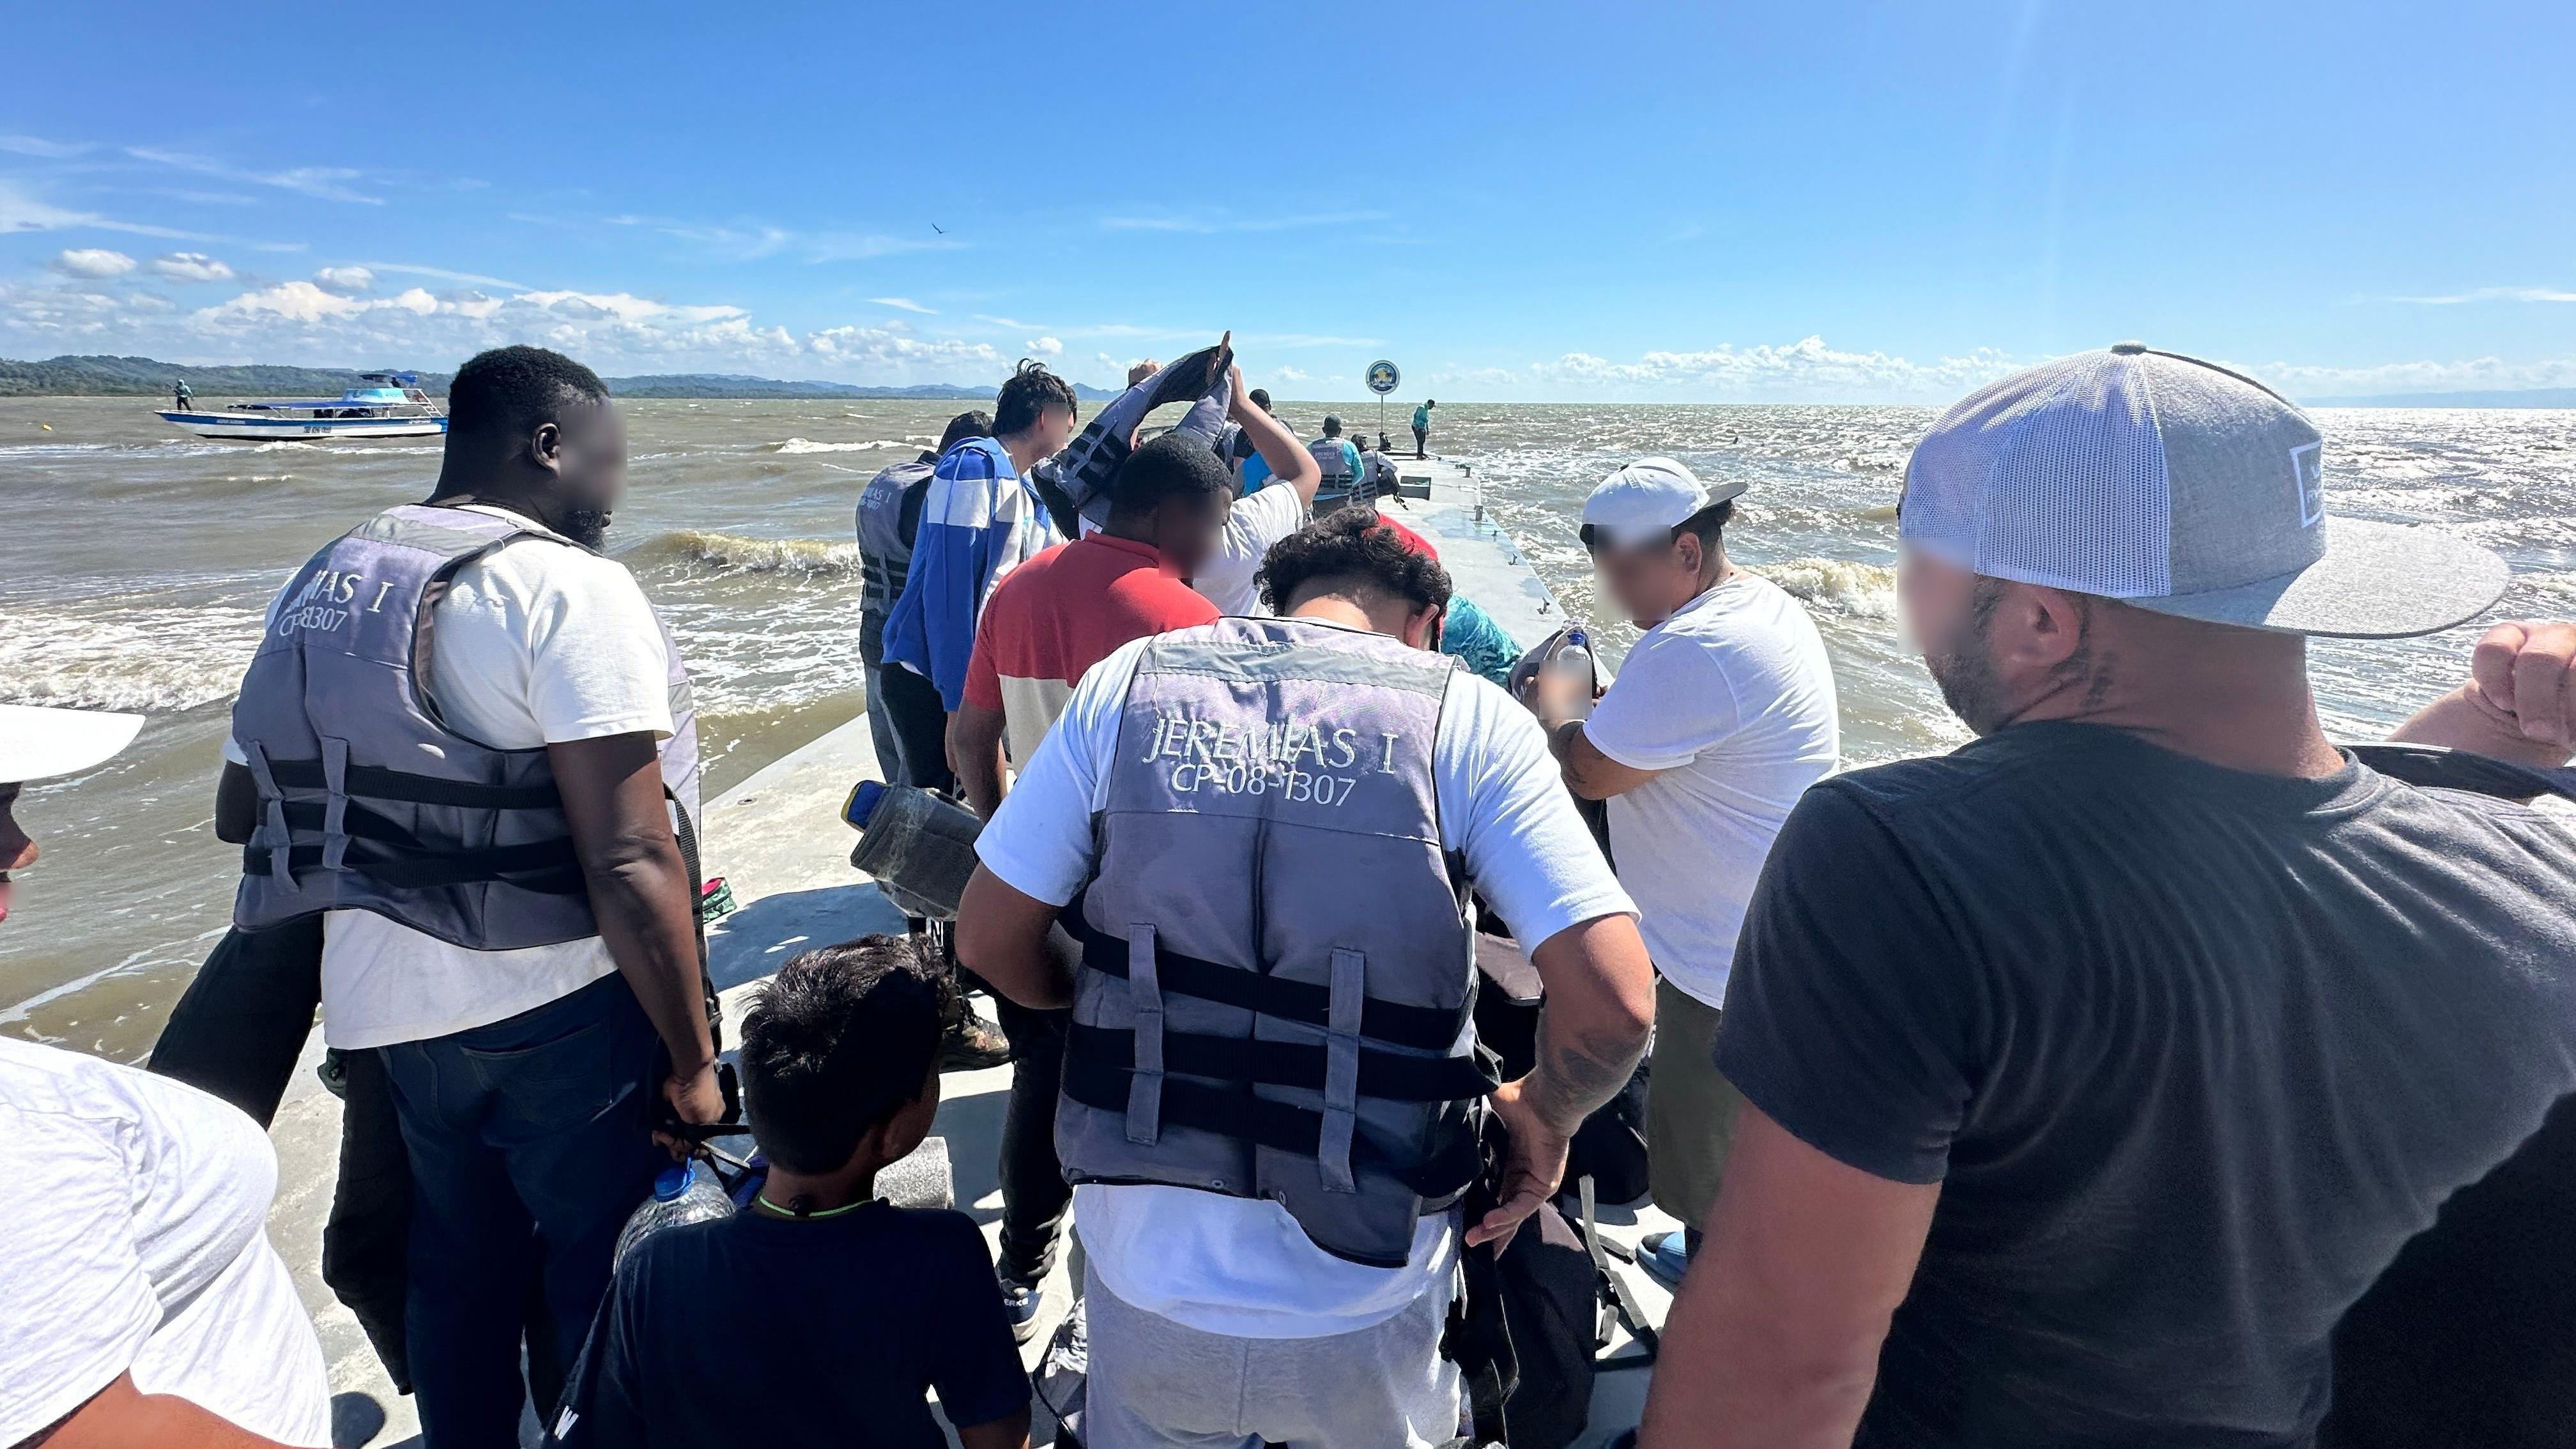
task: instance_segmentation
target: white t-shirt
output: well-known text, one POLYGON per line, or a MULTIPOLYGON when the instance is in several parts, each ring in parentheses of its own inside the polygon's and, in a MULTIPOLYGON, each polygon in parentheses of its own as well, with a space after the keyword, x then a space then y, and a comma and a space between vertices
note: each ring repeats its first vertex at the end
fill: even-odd
POLYGON ((1722 1003, 1735 945, 1758 873, 1783 822, 1803 791, 1834 768, 1840 751, 1836 688, 1822 638, 1802 606, 1778 586, 1751 573, 1739 573, 1642 635, 1583 728, 1601 754, 1631 768, 1664 772, 1609 802, 1610 841, 1620 880, 1640 905, 1640 931, 1660 973, 1685 994, 1713 1007, 1722 1003))
MULTIPOLYGON (((1357 1331, 1389 1319, 1446 1278, 1455 1261, 1457 1213, 1427 1216, 1419 1223, 1407 1267, 1383 1270, 1336 1258, 1315 1245, 1280 1204, 1175 1187, 1084 1184, 1075 1188, 1074 1207, 1085 1250, 1110 1292, 1133 1306, 1208 1333, 1251 1338, 1303 1338, 1357 1331)), ((1634 911, 1578 816, 1542 734, 1529 712, 1490 682, 1459 671, 1450 677, 1433 754, 1442 844, 1461 852, 1474 887, 1532 945, 1584 921, 1634 911)), ((1147 639, 1120 648, 1089 671, 977 844, 981 861, 1013 889, 1054 905, 1069 903, 1090 880, 1096 858, 1092 816, 1103 804, 1124 700, 1147 639)))
POLYGON ((1234 501, 1218 553, 1203 564, 1191 584, 1226 616, 1250 616, 1261 612, 1256 576, 1271 546, 1303 527, 1308 518, 1307 506, 1295 489, 1277 484, 1234 501))
POLYGON ((329 1383, 320 1345, 286 1266, 265 1235, 278 1167, 266 1134, 236 1108, 178 1082, 61 1049, 0 1037, 0 1131, 13 1159, 0 1184, 0 1444, 16 1444, 59 1420, 128 1372, 141 1392, 180 1396, 250 1431, 295 1445, 330 1445, 329 1383))
MULTIPOLYGON (((667 648, 652 609, 630 571, 613 559, 543 539, 520 539, 459 569, 436 609, 427 689, 452 727, 490 746, 513 749, 647 731, 666 738, 671 732, 667 648)), ((442 1036, 502 1020, 561 998, 616 969, 602 938, 484 953, 455 946, 366 910, 327 913, 321 981, 325 1040, 336 1049, 362 1049, 442 1036)), ((538 525, 502 508, 474 505, 476 511, 538 525)), ((228 740, 227 758, 245 758, 228 740)))

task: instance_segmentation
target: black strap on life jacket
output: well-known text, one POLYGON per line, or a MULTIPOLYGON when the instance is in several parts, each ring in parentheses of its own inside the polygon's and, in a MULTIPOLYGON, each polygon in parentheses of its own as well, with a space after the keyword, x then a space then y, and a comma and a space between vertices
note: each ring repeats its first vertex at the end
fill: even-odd
MULTIPOLYGON (((557 835, 509 845, 450 850, 432 848, 393 814, 372 807, 368 802, 514 811, 561 810, 560 793, 551 781, 507 787, 350 763, 343 771, 344 805, 340 829, 350 839, 340 866, 396 889, 430 889, 494 880, 543 894, 572 895, 587 889, 569 835, 557 835)), ((330 807, 326 800, 287 800, 276 802, 291 836, 286 868, 297 873, 323 866, 330 807)), ((266 760, 268 777, 282 790, 328 791, 331 783, 322 759, 266 760)), ((275 851, 269 846, 245 846, 243 857, 244 874, 263 877, 275 872, 275 851)))
MULTIPOLYGON (((1275 1018, 1322 1027, 1329 1025, 1330 992, 1324 985, 1285 979, 1230 967, 1157 946, 1156 969, 1161 990, 1228 1005, 1275 1018)), ((1365 998, 1360 1028, 1362 1036, 1419 1050, 1445 1052, 1456 1043, 1472 1012, 1472 998, 1453 1010, 1388 1001, 1374 996, 1365 998)), ((1123 980, 1129 976, 1129 943, 1094 931, 1084 919, 1080 897, 1061 914, 1062 923, 1082 947, 1082 966, 1123 980)))
MULTIPOLYGON (((1160 1120, 1164 1126, 1180 1125, 1311 1159, 1319 1155, 1323 1122, 1322 1112, 1253 1095, 1249 1085, 1222 1087, 1180 1078, 1167 1078, 1160 1092, 1160 1120)), ((1475 1178, 1479 1158, 1473 1138, 1462 1131, 1425 1160, 1410 1162, 1395 1159, 1362 1133, 1353 1138, 1353 1167, 1368 1167, 1391 1176, 1428 1202, 1453 1199, 1475 1178)), ((1124 1113, 1128 1107, 1130 1067, 1111 1058, 1067 1050, 1062 1092, 1069 1099, 1104 1112, 1124 1113)))
MULTIPOLYGON (((1328 1054, 1325 1045, 1228 1037, 1167 1029, 1162 1034, 1165 1071, 1245 1085, 1267 1085, 1323 1091, 1328 1054)), ((1362 1048, 1359 1058, 1358 1095, 1382 1100, 1412 1102, 1450 1102, 1483 1097, 1497 1085, 1500 1077, 1476 1057, 1413 1057, 1362 1048)), ((1076 1022, 1069 1027, 1068 1056, 1132 1064, 1134 1054, 1134 1032, 1086 1025, 1076 1022)))

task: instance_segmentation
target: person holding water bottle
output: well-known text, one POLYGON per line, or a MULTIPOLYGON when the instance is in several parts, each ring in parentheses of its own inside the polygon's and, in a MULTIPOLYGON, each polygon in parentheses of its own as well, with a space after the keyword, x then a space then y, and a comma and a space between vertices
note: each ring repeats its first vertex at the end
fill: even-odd
MULTIPOLYGON (((1648 1110, 1651 1191, 1655 1205, 1686 1223, 1698 1224, 1717 1195, 1740 1098, 1716 1071, 1711 1056, 1737 931, 1771 842, 1804 789, 1834 768, 1839 754, 1836 690, 1821 636, 1801 605, 1778 586, 1731 563, 1722 537, 1746 483, 1705 484, 1677 460, 1647 457, 1612 472, 1587 498, 1580 533, 1607 599, 1644 631, 1607 692, 1592 700, 1590 664, 1540 670, 1531 697, 1575 795, 1608 802, 1610 843, 1620 881, 1639 905, 1641 931, 1657 968, 1657 1022, 1648 1110)), ((1641 1261, 1666 1282, 1679 1281, 1696 1231, 1650 1237, 1641 1261)))

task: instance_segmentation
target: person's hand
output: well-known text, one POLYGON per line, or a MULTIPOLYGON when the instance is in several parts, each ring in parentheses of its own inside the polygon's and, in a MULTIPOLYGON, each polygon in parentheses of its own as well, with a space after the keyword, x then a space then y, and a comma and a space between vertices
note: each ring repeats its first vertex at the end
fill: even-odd
MULTIPOLYGON (((724 1114, 724 1100, 714 1064, 710 1063, 692 1073, 675 1072, 666 1077, 662 1093, 680 1122, 689 1125, 707 1125, 721 1121, 724 1114)), ((673 1134, 656 1131, 653 1139, 671 1152, 676 1161, 691 1156, 695 1146, 673 1134)))
POLYGON ((1497 1206, 1467 1230, 1466 1242, 1470 1247, 1493 1243, 1498 1256, 1521 1224, 1557 1191, 1566 1167, 1570 1136, 1547 1123, 1522 1097, 1525 1079, 1499 1085, 1488 1099, 1489 1106, 1505 1127, 1509 1145, 1497 1206))
POLYGON ((1249 402, 1240 363, 1230 363, 1228 367, 1229 396, 1228 419, 1239 423, 1244 421, 1246 412, 1255 406, 1249 402))
POLYGON ((2473 652, 2467 697, 2498 725, 2526 741, 2563 750, 2576 749, 2576 675, 2571 675, 2571 664, 2576 664, 2576 622, 2514 622, 2498 623, 2481 637, 2473 652))
POLYGON ((1539 719, 1552 726, 1582 716, 1593 701, 1587 680, 1576 671, 1543 666, 1536 670, 1529 683, 1526 702, 1539 719))

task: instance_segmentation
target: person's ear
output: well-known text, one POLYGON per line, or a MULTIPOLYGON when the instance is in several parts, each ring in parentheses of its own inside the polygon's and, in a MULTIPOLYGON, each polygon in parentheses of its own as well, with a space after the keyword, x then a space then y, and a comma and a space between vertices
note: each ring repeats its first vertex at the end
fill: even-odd
POLYGON ((1674 541, 1675 557, 1678 566, 1687 575, 1695 577, 1701 572, 1705 559, 1702 541, 1696 534, 1684 533, 1674 541))
POLYGON ((2084 598, 2070 591, 2019 582, 2006 582, 1989 617, 1989 633, 1998 666, 2008 675, 2023 672, 2044 676, 2052 673, 2083 649, 2089 615, 2084 598))
POLYGON ((529 436, 528 449, 530 459, 535 466, 550 472, 560 472, 562 460, 563 440, 560 424, 552 420, 538 425, 529 436))
POLYGON ((1408 611, 1400 638, 1408 646, 1432 652, 1439 650, 1439 629, 1443 610, 1436 607, 1426 607, 1417 611, 1408 611))

